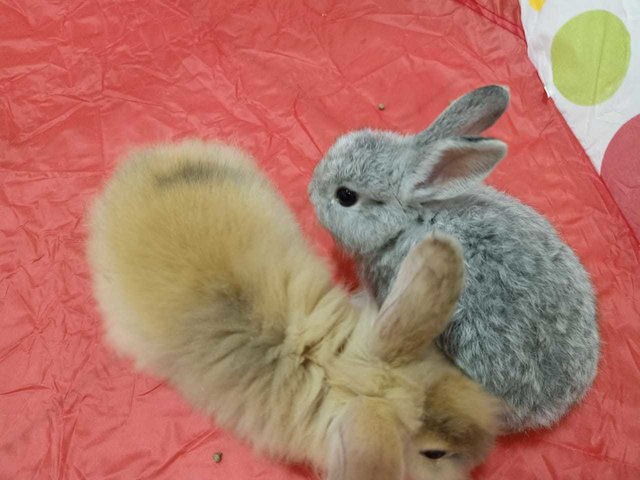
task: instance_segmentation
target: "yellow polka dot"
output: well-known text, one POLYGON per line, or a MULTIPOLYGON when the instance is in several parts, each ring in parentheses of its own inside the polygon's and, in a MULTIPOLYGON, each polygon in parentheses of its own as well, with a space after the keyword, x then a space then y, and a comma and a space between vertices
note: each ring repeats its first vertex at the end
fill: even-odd
POLYGON ((542 8, 546 1, 547 0, 529 0, 531 7, 537 11, 541 11, 542 8))

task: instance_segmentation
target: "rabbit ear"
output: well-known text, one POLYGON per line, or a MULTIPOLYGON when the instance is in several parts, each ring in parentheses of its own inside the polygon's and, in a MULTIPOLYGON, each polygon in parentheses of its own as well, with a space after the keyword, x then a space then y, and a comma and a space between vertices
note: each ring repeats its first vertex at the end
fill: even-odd
POLYGON ((408 168, 407 173, 402 182, 400 194, 403 201, 409 203, 420 203, 431 200, 439 200, 454 197, 474 183, 481 182, 507 153, 507 147, 504 142, 494 139, 479 137, 454 137, 438 141, 424 147, 413 163, 408 168))
POLYGON ((408 363, 422 356, 426 345, 437 337, 444 329, 453 314, 463 283, 463 262, 460 247, 452 238, 438 234, 430 236, 415 247, 406 257, 402 263, 390 293, 382 306, 373 328, 373 351, 380 358, 390 363, 401 364, 408 363))
POLYGON ((456 100, 424 131, 416 135, 416 141, 422 145, 447 137, 465 135, 478 135, 493 125, 504 113, 509 103, 509 91, 505 86, 491 85, 476 89, 462 96, 456 100))
POLYGON ((450 364, 448 369, 440 379, 430 387, 425 398, 424 413, 422 420, 422 429, 419 435, 414 438, 415 445, 422 451, 437 450, 458 455, 461 460, 473 462, 479 460, 487 453, 494 438, 500 431, 500 417, 505 407, 502 401, 486 392, 483 388, 450 364))
POLYGON ((351 401, 347 408, 333 424, 329 437, 329 450, 330 454, 327 480, 402 480, 404 476, 403 443, 392 413, 389 408, 378 399, 368 398, 359 398, 351 401))

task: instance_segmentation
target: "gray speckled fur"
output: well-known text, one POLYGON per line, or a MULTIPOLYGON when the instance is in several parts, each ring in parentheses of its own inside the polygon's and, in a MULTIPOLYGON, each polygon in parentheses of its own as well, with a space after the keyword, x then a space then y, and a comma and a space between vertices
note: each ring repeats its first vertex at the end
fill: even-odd
POLYGON ((309 192, 320 221, 358 262, 362 280, 380 304, 384 300, 403 259, 411 248, 432 231, 444 232, 457 238, 465 249, 465 287, 453 322, 440 338, 441 347, 461 369, 493 393, 505 399, 510 408, 505 414, 506 428, 516 430, 548 426, 555 422, 576 402, 582 398, 592 383, 597 369, 599 342, 593 289, 587 274, 574 253, 559 237, 549 222, 531 208, 483 183, 483 179, 506 152, 504 144, 496 140, 457 135, 477 135, 494 123, 506 109, 509 93, 500 87, 490 86, 473 91, 455 102, 426 130, 414 136, 368 130, 353 132, 340 137, 315 170, 309 192), (355 206, 344 208, 335 200, 335 191, 341 185, 358 192, 359 199, 355 206), (449 172, 443 160, 462 160, 449 172), (445 175, 438 169, 444 165, 445 175))

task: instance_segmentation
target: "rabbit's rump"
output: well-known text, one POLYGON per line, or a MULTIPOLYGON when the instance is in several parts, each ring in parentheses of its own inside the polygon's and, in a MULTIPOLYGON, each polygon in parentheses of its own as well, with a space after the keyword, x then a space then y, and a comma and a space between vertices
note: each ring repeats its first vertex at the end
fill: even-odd
POLYGON ((134 158, 119 170, 96 206, 92 221, 92 241, 89 246, 91 259, 100 275, 96 280, 96 288, 103 305, 119 311, 105 317, 119 322, 107 330, 115 346, 128 353, 141 348, 132 340, 139 337, 146 350, 153 342, 161 346, 175 337, 180 324, 176 319, 209 308, 213 304, 231 308, 240 303, 251 308, 241 316, 250 319, 255 314, 263 324, 273 322, 273 329, 285 329, 284 325, 278 325, 281 315, 268 315, 281 310, 283 284, 270 276, 273 259, 281 259, 285 276, 290 263, 283 260, 305 251, 299 232, 288 209, 267 184, 254 165, 237 150, 224 146, 213 147, 195 142, 188 148, 169 150, 159 162, 158 150, 137 152, 134 158), (127 321, 134 315, 137 321, 127 321))

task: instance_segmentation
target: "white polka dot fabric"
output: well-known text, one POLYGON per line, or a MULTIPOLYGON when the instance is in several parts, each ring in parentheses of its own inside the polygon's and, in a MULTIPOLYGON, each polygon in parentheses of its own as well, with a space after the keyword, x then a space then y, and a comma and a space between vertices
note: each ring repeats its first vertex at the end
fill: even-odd
POLYGON ((547 92, 554 101, 611 191, 638 237, 640 237, 640 0, 520 0, 522 20, 528 46, 529 56, 536 67, 547 92))

